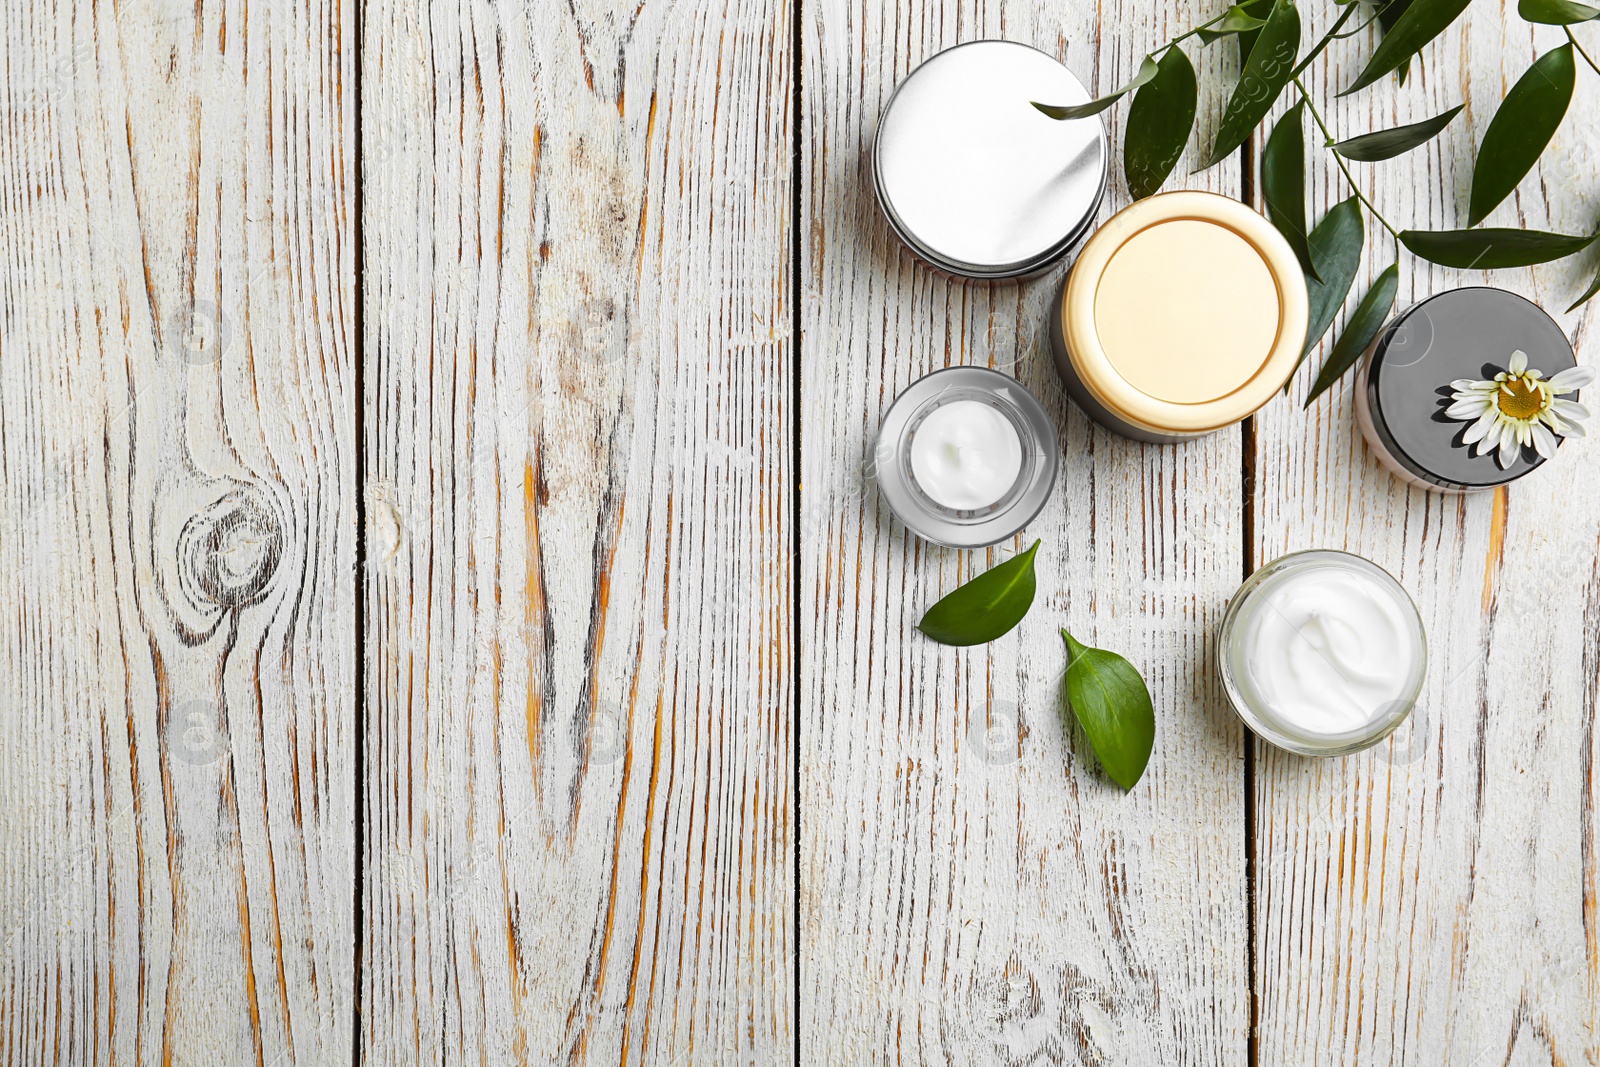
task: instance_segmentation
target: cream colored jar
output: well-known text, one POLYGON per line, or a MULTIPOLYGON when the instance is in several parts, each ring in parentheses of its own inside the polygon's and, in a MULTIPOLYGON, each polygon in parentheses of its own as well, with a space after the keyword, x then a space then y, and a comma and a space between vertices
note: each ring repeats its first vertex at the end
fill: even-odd
POLYGON ((1124 435, 1155 443, 1199 437, 1242 421, 1274 396, 1292 374, 1305 341, 1309 307, 1304 276, 1291 247, 1264 217, 1235 200, 1211 193, 1184 191, 1158 195, 1137 202, 1112 217, 1088 240, 1067 278, 1051 324, 1057 368, 1070 395, 1096 421, 1124 435))

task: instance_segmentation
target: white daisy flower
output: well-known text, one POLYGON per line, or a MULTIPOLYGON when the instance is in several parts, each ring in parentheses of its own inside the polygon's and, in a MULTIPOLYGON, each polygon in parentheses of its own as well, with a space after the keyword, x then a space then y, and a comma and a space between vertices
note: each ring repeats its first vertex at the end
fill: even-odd
POLYGON ((1584 405, 1562 397, 1590 383, 1597 376, 1593 367, 1575 366, 1546 379, 1539 370, 1528 368, 1528 355, 1519 350, 1512 353, 1508 370, 1496 374, 1493 380, 1458 379, 1450 383, 1453 403, 1445 412, 1449 418, 1473 423, 1465 432, 1464 443, 1475 446, 1474 456, 1497 450, 1501 469, 1509 468, 1523 446, 1532 445, 1542 458, 1553 458, 1558 436, 1585 436, 1581 421, 1588 418, 1591 411, 1584 405))

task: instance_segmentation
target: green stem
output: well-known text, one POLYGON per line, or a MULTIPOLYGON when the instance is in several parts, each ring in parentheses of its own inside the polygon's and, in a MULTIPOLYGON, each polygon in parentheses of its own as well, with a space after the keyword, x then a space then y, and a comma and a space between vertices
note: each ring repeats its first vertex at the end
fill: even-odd
POLYGON ((1223 14, 1193 28, 1167 42, 1159 51, 1163 52, 1182 41, 1193 36, 1219 22, 1227 16, 1226 10, 1223 14))
POLYGON ((1296 78, 1313 62, 1335 37, 1338 32, 1355 13, 1360 5, 1354 2, 1347 4, 1345 10, 1319 42, 1291 72, 1291 77, 1296 78))
POLYGON ((1569 41, 1577 52, 1588 64, 1593 69, 1600 74, 1600 65, 1597 65, 1594 59, 1586 52, 1573 34, 1569 27, 1564 26, 1563 28, 1569 41))
MULTIPOLYGON (((1396 242, 1398 255, 1399 233, 1377 210, 1362 191, 1342 158, 1337 151, 1330 151, 1332 156, 1357 199, 1376 220, 1389 232, 1396 242)), ((1293 75, 1292 80, 1312 117, 1325 138, 1325 147, 1330 147, 1336 142, 1306 90, 1298 75, 1293 75)))
POLYGON ((1356 35, 1367 29, 1374 23, 1379 21, 1381 17, 1381 13, 1376 13, 1358 26, 1345 32, 1336 35, 1335 39, 1342 40, 1356 35))

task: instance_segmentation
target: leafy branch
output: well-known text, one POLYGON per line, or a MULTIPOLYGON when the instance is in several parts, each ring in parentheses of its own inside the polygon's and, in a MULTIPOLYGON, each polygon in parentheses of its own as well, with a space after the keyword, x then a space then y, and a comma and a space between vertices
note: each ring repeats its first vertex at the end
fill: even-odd
MULTIPOLYGON (((1135 200, 1158 191, 1169 177, 1194 130, 1198 91, 1192 64, 1179 44, 1197 36, 1204 46, 1232 36, 1239 49, 1240 73, 1200 171, 1218 164, 1248 140, 1291 83, 1299 99, 1275 124, 1262 153, 1262 190, 1268 215, 1295 251, 1306 274, 1312 312, 1302 359, 1317 347, 1346 300, 1364 248, 1363 211, 1386 230, 1395 243, 1396 263, 1380 273, 1353 313, 1314 384, 1307 406, 1353 365, 1392 309, 1397 287, 1399 250, 1440 265, 1471 269, 1529 266, 1579 254, 1600 239, 1600 233, 1572 235, 1520 229, 1478 227, 1532 171, 1567 113, 1575 88, 1577 58, 1600 75, 1600 65, 1580 44, 1571 26, 1600 19, 1600 8, 1573 0, 1519 0, 1518 13, 1525 21, 1562 27, 1568 42, 1539 56, 1509 91, 1489 123, 1474 163, 1466 229, 1432 231, 1397 228, 1378 211, 1348 164, 1389 160, 1423 145, 1441 133, 1462 109, 1461 105, 1424 121, 1337 140, 1300 77, 1332 45, 1378 22, 1382 35, 1361 73, 1340 95, 1355 93, 1392 73, 1404 84, 1412 61, 1466 11, 1469 0, 1390 0, 1366 6, 1372 14, 1353 29, 1345 29, 1363 7, 1357 0, 1341 0, 1344 10, 1312 48, 1300 57, 1301 26, 1294 0, 1242 0, 1219 15, 1172 38, 1145 57, 1135 78, 1111 93, 1077 106, 1033 105, 1055 119, 1076 119, 1100 113, 1131 92, 1124 142, 1124 173, 1135 200), (1306 216, 1303 117, 1308 111, 1352 195, 1310 228, 1306 216)), ((1600 293, 1600 274, 1568 311, 1600 293)))

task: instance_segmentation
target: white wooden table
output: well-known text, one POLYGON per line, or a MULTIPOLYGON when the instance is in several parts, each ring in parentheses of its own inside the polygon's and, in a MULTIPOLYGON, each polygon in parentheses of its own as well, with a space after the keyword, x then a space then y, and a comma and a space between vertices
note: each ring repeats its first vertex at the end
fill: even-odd
MULTIPOLYGON (((1015 1064, 1594 1064, 1600 1057, 1600 938, 1595 717, 1600 698, 1600 445, 1571 441, 1555 467, 1504 492, 1466 499, 1408 491, 1361 444, 1347 383, 1302 412, 1309 375, 1248 425, 1182 447, 1143 447, 1097 430, 1059 392, 1043 324, 1060 272, 1021 284, 961 283, 926 270, 892 239, 872 197, 867 152, 874 120, 897 79, 941 47, 985 36, 1037 44, 1103 90, 1125 79, 1145 51, 1223 5, 1012 2, 507 3, 4 0, 0 205, 0 1062, 211 1065, 474 1063, 708 1065, 1015 1064), (1312 545, 1353 549, 1393 571, 1420 602, 1432 639, 1428 689, 1413 728, 1366 755, 1316 763, 1252 742, 1213 682, 1210 636, 1229 593, 1260 562, 1312 545), (1065 457, 1055 500, 1012 546, 961 554, 909 540, 872 492, 865 464, 875 424, 898 390, 928 370, 961 363, 1010 370, 1047 402, 1065 457), (1110 785, 1060 713, 1061 626, 1142 666, 1158 704, 1157 752, 1131 796, 1110 785), (947 650, 912 632, 927 604, 1037 536, 1041 596, 1019 631, 985 649, 947 650)), ((1421 227, 1459 223, 1474 147, 1506 86, 1558 36, 1480 0, 1409 80, 1338 99, 1371 48, 1365 34, 1333 46, 1308 83, 1341 135, 1469 107, 1441 139, 1399 161, 1360 169, 1384 213, 1421 227)), ((1547 159, 1493 221, 1577 232, 1600 215, 1596 81, 1589 73, 1547 159)), ((1495 274, 1494 282, 1564 308, 1592 262, 1495 274)), ((1207 139, 1236 67, 1231 44, 1197 52, 1207 139)), ((1172 182, 1255 199, 1250 146, 1237 161, 1172 182)), ((1400 302, 1482 277, 1406 261, 1400 302)), ((1349 193, 1313 150, 1314 212, 1349 193)), ((1590 362, 1594 309, 1560 318, 1590 362)), ((1332 4, 1305 8, 1308 42, 1336 16, 1332 4)), ((1357 290, 1391 255, 1375 241, 1357 290)))

